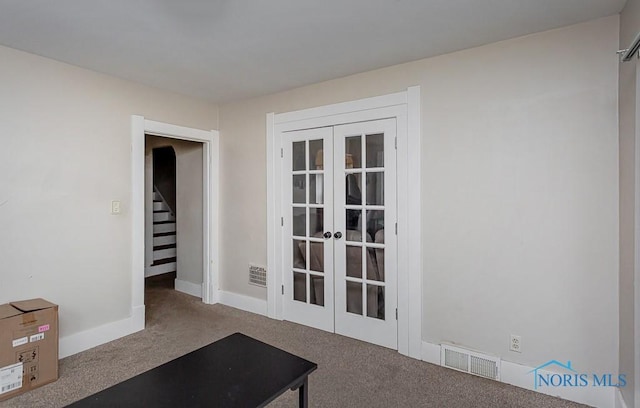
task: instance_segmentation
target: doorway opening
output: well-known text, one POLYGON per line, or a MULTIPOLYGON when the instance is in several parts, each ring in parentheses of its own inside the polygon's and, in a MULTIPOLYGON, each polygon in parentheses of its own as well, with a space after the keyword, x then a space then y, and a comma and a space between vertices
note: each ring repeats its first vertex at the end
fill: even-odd
MULTIPOLYGON (((177 276, 177 247, 176 168, 176 155, 174 147, 170 146, 151 148, 152 167, 151 165, 152 212, 151 241, 146 243, 146 247, 150 249, 150 257, 145 258, 145 286, 147 290, 151 287, 160 286, 174 289, 177 276)), ((147 136, 146 145, 153 145, 161 140, 152 136, 147 136)))
POLYGON ((145 326, 145 272, 149 259, 153 259, 153 205, 152 152, 146 139, 150 137, 157 137, 165 143, 153 147, 173 146, 176 156, 176 262, 180 258, 181 230, 189 230, 190 217, 181 217, 181 209, 201 217, 196 222, 201 231, 199 239, 200 256, 186 256, 188 260, 200 266, 199 278, 201 283, 190 287, 180 288, 181 282, 189 280, 180 277, 180 267, 178 263, 174 283, 176 290, 186 292, 191 291, 205 303, 213 304, 218 302, 218 207, 219 175, 219 132, 213 130, 208 131, 180 126, 149 120, 133 114, 131 131, 132 165, 132 196, 131 205, 132 239, 131 278, 132 285, 131 302, 131 323, 132 331, 142 330, 145 326), (200 166, 200 177, 181 183, 183 171, 181 163, 189 164, 189 160, 181 160, 181 152, 175 145, 182 142, 196 142, 197 149, 191 151, 189 157, 200 166), (181 186, 188 186, 189 182, 200 186, 201 198, 198 208, 181 204, 181 186))
POLYGON ((199 142, 180 140, 151 135, 145 135, 145 289, 161 287, 171 288, 202 299, 203 269, 203 216, 204 212, 203 187, 203 143, 199 142))

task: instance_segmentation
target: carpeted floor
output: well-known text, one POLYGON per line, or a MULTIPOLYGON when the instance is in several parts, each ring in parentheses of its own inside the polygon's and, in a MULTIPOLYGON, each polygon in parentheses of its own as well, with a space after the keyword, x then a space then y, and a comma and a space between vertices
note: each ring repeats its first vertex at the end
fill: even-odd
MULTIPOLYGON (((197 298, 175 291, 161 279, 148 282, 145 301, 147 317, 146 330, 66 358, 60 361, 60 377, 58 381, 1 403, 0 407, 61 407, 233 333, 240 332, 317 363, 319 367, 309 378, 309 399, 311 407, 571 407, 584 407, 574 403, 493 381, 447 369, 403 356, 395 351, 291 323, 278 321, 221 305, 205 305, 197 298)), ((271 407, 297 407, 297 392, 289 391, 273 402, 271 407)))

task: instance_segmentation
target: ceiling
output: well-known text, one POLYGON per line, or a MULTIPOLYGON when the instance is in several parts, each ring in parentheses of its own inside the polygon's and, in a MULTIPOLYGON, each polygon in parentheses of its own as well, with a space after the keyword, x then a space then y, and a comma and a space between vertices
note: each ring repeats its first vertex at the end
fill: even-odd
POLYGON ((236 100, 275 92, 369 70, 437 55, 619 13, 627 0, 181 0, 108 0, 98 1, 76 0, 0 0, 0 44, 145 84, 217 102, 236 100))

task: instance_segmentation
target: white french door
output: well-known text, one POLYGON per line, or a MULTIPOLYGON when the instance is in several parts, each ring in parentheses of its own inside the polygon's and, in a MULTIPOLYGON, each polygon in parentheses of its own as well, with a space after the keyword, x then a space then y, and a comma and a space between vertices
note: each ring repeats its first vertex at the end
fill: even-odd
POLYGON ((284 254, 284 306, 284 319, 332 332, 334 325, 333 260, 333 251, 330 233, 325 238, 325 232, 333 230, 333 165, 325 166, 325 162, 332 164, 333 136, 332 128, 321 128, 287 133, 285 139, 283 153, 286 176, 283 183, 284 201, 286 205, 283 218, 284 254))
POLYGON ((342 237, 334 240, 335 332, 351 337, 397 349, 397 323, 396 314, 397 300, 396 235, 395 231, 396 213, 396 182, 395 119, 382 120, 336 126, 334 130, 335 149, 334 206, 335 231, 342 232, 342 237))
POLYGON ((388 347, 397 349, 397 261, 396 216, 396 119, 384 119, 315 129, 287 132, 283 140, 283 204, 284 292, 283 311, 285 319, 388 347))

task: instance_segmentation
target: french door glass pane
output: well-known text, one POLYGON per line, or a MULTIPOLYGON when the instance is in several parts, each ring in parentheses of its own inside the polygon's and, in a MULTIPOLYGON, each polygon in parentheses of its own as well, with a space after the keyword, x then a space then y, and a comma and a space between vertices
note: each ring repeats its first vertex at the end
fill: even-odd
POLYGON ((324 174, 309 174, 309 204, 323 204, 324 200, 324 174))
POLYGON ((323 214, 324 212, 322 208, 309 208, 309 222, 310 236, 318 238, 321 237, 324 229, 323 224, 324 219, 323 218, 323 214))
POLYGON ((385 319, 384 312, 385 292, 385 288, 381 286, 371 285, 367 285, 367 316, 383 320, 385 319))
POLYGON ((362 158, 362 151, 361 136, 356 136, 352 137, 345 137, 345 168, 349 169, 352 168, 361 168, 362 158))
POLYGON ((373 248, 367 248, 367 279, 371 280, 380 281, 384 280, 381 275, 379 261, 377 257, 378 250, 373 248))
POLYGON ((323 139, 317 140, 309 140, 309 170, 321 170, 324 168, 323 145, 323 139))
POLYGON ((357 278, 362 278, 362 247, 356 246, 352 246, 346 245, 346 275, 350 277, 357 278))
POLYGON ((378 269, 378 271, 379 281, 384 282, 385 280, 385 249, 383 248, 376 248, 375 250, 376 258, 376 262, 378 269))
POLYGON ((306 236, 306 208, 294 207, 292 210, 292 217, 293 235, 302 237, 306 236))
POLYGON ((323 273, 324 271, 324 242, 310 242, 310 247, 309 258, 310 256, 309 268, 311 271, 323 273))
POLYGON ((351 173, 346 175, 345 186, 346 186, 345 197, 345 204, 352 205, 362 205, 362 197, 361 193, 362 189, 362 175, 359 173, 351 173))
POLYGON ((302 302, 306 302, 306 274, 304 273, 293 272, 293 286, 294 286, 293 290, 294 294, 293 293, 294 300, 300 301, 302 302))
POLYGON ((310 303, 315 305, 324 306, 324 277, 319 276, 309 275, 311 280, 310 281, 310 303))
POLYGON ((368 248, 369 255, 373 261, 373 266, 367 268, 367 279, 376 281, 380 282, 384 282, 384 248, 368 248))
POLYGON ((300 142, 293 142, 292 155, 292 170, 295 171, 306 170, 305 157, 305 141, 300 142))
POLYGON ((354 282, 346 281, 346 304, 347 312, 362 315, 363 308, 362 307, 362 284, 359 282, 354 282))
POLYGON ((367 196, 366 205, 384 205, 384 172, 366 172, 366 186, 367 196))
POLYGON ((346 209, 346 225, 347 233, 345 239, 352 242, 362 242, 361 226, 360 217, 361 219, 362 210, 358 210, 346 209))
POLYGON ((294 268, 301 269, 306 269, 306 250, 305 241, 297 240, 293 239, 293 262, 292 264, 294 268))
POLYGON ((366 167, 369 168, 384 167, 384 134, 372 134, 366 136, 366 167))
POLYGON ((380 237, 381 241, 375 241, 380 243, 384 243, 384 233, 379 231, 384 231, 384 210, 367 210, 366 213, 367 227, 367 231, 370 236, 375 238, 376 236, 380 237))
POLYGON ((303 175, 293 175, 292 195, 293 203, 298 203, 302 204, 306 203, 306 175, 302 174, 303 175))

